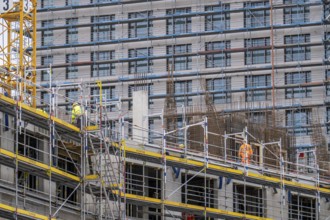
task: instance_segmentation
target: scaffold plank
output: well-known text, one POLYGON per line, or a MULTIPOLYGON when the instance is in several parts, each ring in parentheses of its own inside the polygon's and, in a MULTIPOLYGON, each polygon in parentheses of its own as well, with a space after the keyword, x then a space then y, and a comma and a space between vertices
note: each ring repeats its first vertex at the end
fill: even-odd
MULTIPOLYGON (((167 207, 171 207, 176 209, 174 210, 180 210, 184 211, 185 210, 198 211, 202 212, 206 211, 207 214, 210 214, 219 216, 232 218, 237 219, 241 219, 262 220, 272 220, 269 218, 260 217, 231 211, 230 211, 214 208, 208 208, 206 207, 188 204, 178 202, 167 200, 162 201, 161 199, 152 198, 148 197, 131 194, 125 194, 126 199, 130 199, 142 202, 155 204, 160 205, 164 202, 164 203, 167 207)), ((114 193, 118 194, 118 190, 114 193)))
MULTIPOLYGON (((224 166, 209 163, 208 165, 207 172, 214 174, 218 173, 219 176, 224 175, 229 175, 229 176, 237 179, 241 179, 244 177, 253 183, 262 183, 268 185, 280 187, 281 182, 288 187, 301 191, 305 193, 310 194, 319 190, 323 195, 330 197, 330 189, 323 188, 319 188, 315 185, 305 183, 301 183, 288 180, 282 180, 276 177, 270 177, 262 174, 254 173, 250 171, 246 176, 243 170, 240 170, 224 166)), ((191 159, 181 158, 175 156, 171 156, 165 155, 166 159, 169 165, 176 165, 181 167, 198 168, 202 169, 204 166, 203 162, 191 159)), ((153 158, 158 160, 162 158, 162 153, 153 152, 146 150, 141 150, 127 146, 124 142, 122 146, 126 152, 128 157, 130 153, 136 155, 140 155, 146 158, 153 158)), ((116 144, 113 146, 117 147, 120 145, 116 144)))
MULTIPOLYGON (((22 209, 18 208, 16 209, 15 207, 11 206, 1 203, 0 204, 0 209, 7 212, 13 213, 17 213, 17 215, 27 217, 31 219, 48 220, 50 219, 48 216, 42 215, 37 213, 22 209)), ((56 220, 56 218, 51 218, 51 219, 52 220, 56 220)))
POLYGON ((2 102, 4 104, 10 105, 13 107, 17 105, 19 107, 24 111, 27 113, 32 114, 30 115, 35 116, 35 120, 34 123, 38 123, 38 117, 39 119, 43 119, 50 120, 48 119, 54 120, 57 125, 70 131, 80 132, 80 129, 77 127, 65 121, 53 116, 51 116, 45 112, 41 111, 40 111, 36 108, 31 107, 21 102, 17 102, 14 100, 10 98, 5 96, 4 94, 0 94, 0 102, 2 102))
MULTIPOLYGON (((48 172, 49 170, 53 173, 66 178, 70 180, 72 180, 76 182, 80 182, 80 178, 79 177, 61 170, 57 168, 53 167, 49 167, 49 165, 39 162, 23 156, 22 155, 18 155, 14 153, 4 149, 0 149, 0 156, 4 156, 13 159, 13 160, 17 158, 18 161, 30 166, 36 167, 40 169, 48 172)), ((1 162, 3 160, 0 160, 0 164, 1 162)))

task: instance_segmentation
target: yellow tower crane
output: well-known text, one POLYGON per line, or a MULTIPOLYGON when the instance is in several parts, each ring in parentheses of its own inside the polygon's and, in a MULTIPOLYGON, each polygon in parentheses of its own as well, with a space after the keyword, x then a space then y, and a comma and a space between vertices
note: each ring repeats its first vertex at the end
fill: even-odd
POLYGON ((37 0, 1 0, 0 3, 0 85, 1 93, 5 93, 10 97, 14 98, 31 106, 36 108, 36 27, 36 16, 37 0))

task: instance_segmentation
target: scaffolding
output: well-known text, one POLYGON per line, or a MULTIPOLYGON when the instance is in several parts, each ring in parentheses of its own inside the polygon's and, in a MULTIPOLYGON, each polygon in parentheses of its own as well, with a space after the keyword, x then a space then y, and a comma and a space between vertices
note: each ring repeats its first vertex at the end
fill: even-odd
MULTIPOLYGON (((275 44, 273 36, 271 45, 247 48, 235 48, 189 53, 118 59, 88 62, 71 62, 59 65, 44 66, 38 70, 29 57, 29 64, 9 65, 5 80, 10 79, 16 87, 3 87, 7 93, 20 92, 20 97, 0 93, 0 104, 2 115, 0 136, 2 141, 0 148, 1 165, 15 172, 14 179, 1 179, 0 183, 4 190, 0 205, 1 216, 17 219, 58 219, 62 218, 101 219, 126 219, 130 218, 151 219, 214 219, 218 218, 239 219, 323 219, 329 215, 325 208, 330 197, 328 172, 329 163, 325 161, 323 166, 315 162, 320 158, 315 151, 300 151, 294 161, 290 149, 293 144, 285 130, 251 123, 252 119, 244 114, 249 106, 233 108, 219 112, 210 97, 218 91, 210 91, 204 79, 200 80, 201 91, 185 91, 176 95, 173 69, 162 76, 144 76, 136 78, 126 77, 115 79, 111 83, 134 81, 135 87, 144 86, 153 78, 166 78, 166 94, 149 95, 148 99, 166 98, 166 105, 163 110, 143 117, 160 117, 162 126, 161 130, 146 128, 134 122, 124 108, 125 102, 131 102, 133 97, 112 97, 105 88, 110 84, 101 80, 94 83, 69 83, 60 85, 51 81, 54 69, 63 67, 145 60, 172 59, 179 57, 221 53, 235 53, 260 49, 272 50, 272 66, 259 69, 272 69, 273 85, 240 89, 220 89, 221 93, 259 92, 272 90, 272 103, 262 106, 252 103, 252 112, 257 110, 272 111, 272 126, 275 126, 275 110, 289 107, 296 111, 304 104, 292 105, 275 105, 275 92, 287 89, 301 89, 320 86, 325 82, 302 83, 291 85, 274 85, 275 66, 273 53, 275 49, 283 49, 286 45, 275 44), (38 71, 46 71, 50 76, 48 85, 39 89, 47 95, 41 100, 37 99, 35 77, 38 71), (71 124, 69 107, 74 101, 78 101, 83 110, 82 127, 71 124), (205 105, 189 111, 186 105, 178 106, 176 101, 191 96, 204 96, 205 105), (254 151, 250 164, 241 162, 238 146, 249 143, 254 151), (155 134, 161 139, 157 141, 141 136, 132 135, 136 130, 155 134), (301 162, 300 153, 313 155, 315 163, 301 162), (77 94, 78 100, 60 92, 68 87, 77 94), (13 77, 11 70, 23 66, 29 67, 13 77), (24 89, 26 80, 30 80, 28 89, 24 89), (279 202, 274 202, 267 188, 279 202), (42 184, 44 190, 40 190, 36 183, 42 184), (32 72, 34 77, 22 77, 32 72), (182 119, 182 125, 178 126, 178 117, 182 119), (96 92, 92 95, 86 93, 91 90, 96 92), (36 101, 43 110, 36 108, 36 101)), ((151 20, 172 19, 216 14, 220 11, 205 12, 191 12, 146 18, 151 20)), ((25 1, 21 0, 13 6, 13 12, 8 12, 7 19, 11 18, 17 6, 30 23, 36 11, 36 4, 28 11, 21 10, 25 1)), ((101 22, 96 24, 124 24, 134 21, 145 21, 145 17, 101 22)), ((236 13, 255 10, 250 8, 228 9, 222 5, 220 12, 236 13)), ((257 8, 274 10, 295 5, 270 4, 257 8)), ((221 74, 250 71, 246 69, 223 68, 221 74)), ((314 143, 323 146, 322 136, 312 136, 314 143)), ((91 25, 73 23, 68 24, 70 28, 87 27, 91 25)), ((315 134, 320 133, 320 122, 311 125, 315 134)), ((34 58, 36 46, 34 42, 32 51, 23 46, 23 53, 30 51, 34 58)), ((115 42, 134 42, 142 39, 122 39, 115 42)), ((65 10, 70 7, 49 8, 50 11, 65 10)), ((315 1, 301 5, 308 6, 321 4, 315 1)), ((166 39, 174 36, 158 36, 151 39, 166 39)), ((66 45, 56 45, 46 48, 59 49, 66 45)), ((187 37, 203 33, 192 33, 176 37, 187 37)), ((311 42, 303 45, 321 45, 321 42, 311 42)), ((89 5, 69 6, 78 9, 89 5)), ((75 46, 87 46, 93 43, 82 43, 75 46)), ((64 27, 54 26, 46 29, 60 29, 64 27)), ((98 6, 111 5, 116 3, 103 3, 98 6)), ((295 67, 291 64, 277 68, 295 67)), ((27 31, 22 29, 18 32, 22 35, 27 31)), ((280 28, 272 23, 270 28, 280 28)), ((227 30, 228 34, 239 30, 227 30)), ((28 55, 18 54, 23 59, 28 55)), ((103 42, 109 44, 116 41, 103 42)))

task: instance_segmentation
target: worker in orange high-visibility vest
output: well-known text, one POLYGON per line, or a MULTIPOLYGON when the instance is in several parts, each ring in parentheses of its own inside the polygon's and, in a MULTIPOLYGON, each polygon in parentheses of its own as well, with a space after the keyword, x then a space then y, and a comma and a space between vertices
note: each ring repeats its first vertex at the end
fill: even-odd
POLYGON ((247 144, 248 143, 243 143, 240 147, 239 151, 239 155, 241 159, 242 164, 250 164, 250 161, 253 154, 253 151, 251 145, 247 144))

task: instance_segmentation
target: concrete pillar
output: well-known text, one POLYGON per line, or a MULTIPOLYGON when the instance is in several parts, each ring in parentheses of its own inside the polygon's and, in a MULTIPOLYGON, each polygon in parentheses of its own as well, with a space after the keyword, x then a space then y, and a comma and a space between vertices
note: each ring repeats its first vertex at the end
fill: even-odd
POLYGON ((133 126, 134 124, 133 131, 133 140, 138 142, 147 143, 148 141, 148 93, 149 92, 141 90, 143 91, 134 91, 133 94, 133 126))

